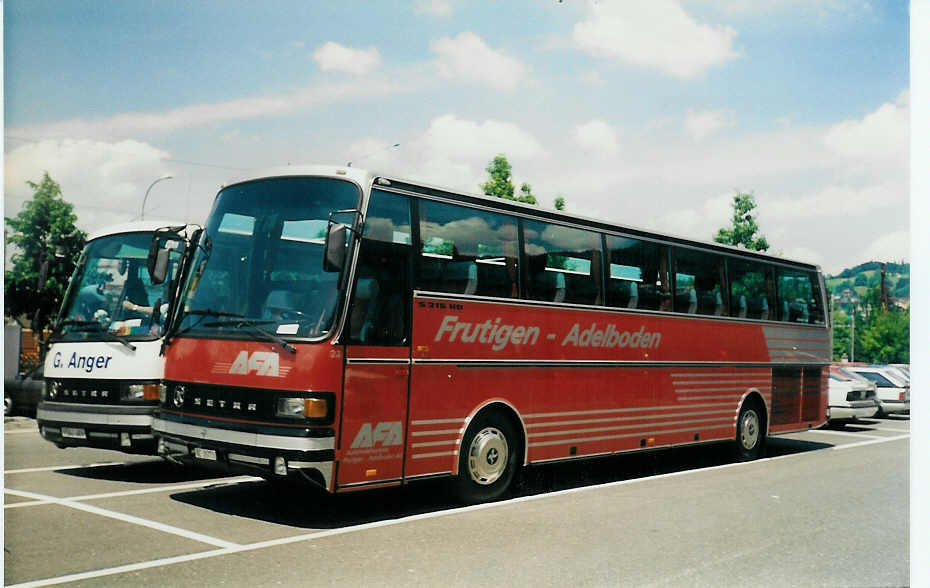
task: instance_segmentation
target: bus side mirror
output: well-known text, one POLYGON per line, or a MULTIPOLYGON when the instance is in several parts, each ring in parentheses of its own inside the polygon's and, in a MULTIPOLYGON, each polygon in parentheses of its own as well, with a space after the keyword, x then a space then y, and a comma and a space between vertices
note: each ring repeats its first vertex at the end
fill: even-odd
POLYGON ((342 224, 330 223, 327 228, 323 261, 323 270, 329 272, 338 272, 342 270, 345 265, 347 252, 346 244, 347 240, 348 227, 342 224))
POLYGON ((155 285, 161 284, 166 280, 169 262, 170 251, 165 248, 160 248, 155 251, 154 256, 150 253, 147 263, 147 267, 151 283, 155 285))
POLYGON ((147 258, 147 268, 150 280, 153 285, 162 284, 166 280, 169 266, 170 254, 171 250, 177 246, 177 237, 173 239, 159 230, 153 236, 147 258))

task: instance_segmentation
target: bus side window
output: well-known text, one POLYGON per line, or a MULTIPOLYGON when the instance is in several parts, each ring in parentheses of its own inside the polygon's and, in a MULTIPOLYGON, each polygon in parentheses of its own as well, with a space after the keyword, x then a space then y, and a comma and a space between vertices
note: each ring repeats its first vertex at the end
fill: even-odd
POLYGON ((675 311, 683 313, 721 316, 727 314, 727 298, 721 283, 723 275, 723 258, 717 255, 680 248, 675 248, 675 274, 676 278, 675 311))
POLYGON ((779 320, 802 323, 823 324, 824 319, 819 282, 816 273, 800 270, 793 270, 785 268, 777 268, 777 286, 778 304, 780 312, 779 320))
POLYGON ((730 258, 728 265, 731 307, 731 317, 746 318, 765 320, 769 319, 769 310, 774 302, 770 300, 771 280, 766 277, 768 267, 760 263, 730 258))
POLYGON ((527 298, 536 300, 592 305, 600 303, 601 278, 600 249, 600 235, 594 232, 535 221, 524 221, 524 243, 527 272, 527 298))
POLYGON ((373 189, 365 222, 358 260, 356 284, 353 293, 349 319, 349 343, 375 345, 403 345, 407 342, 409 297, 409 258, 411 250, 411 228, 409 202, 407 198, 373 189))
POLYGON ((508 298, 516 297, 518 292, 517 241, 517 222, 513 217, 454 205, 424 200, 419 202, 420 230, 419 254, 417 260, 416 289, 423 290, 508 298))
POLYGON ((612 307, 655 310, 667 310, 668 292, 667 264, 663 261, 667 253, 666 247, 648 241, 616 236, 607 236, 608 273, 607 294, 607 304, 612 307))

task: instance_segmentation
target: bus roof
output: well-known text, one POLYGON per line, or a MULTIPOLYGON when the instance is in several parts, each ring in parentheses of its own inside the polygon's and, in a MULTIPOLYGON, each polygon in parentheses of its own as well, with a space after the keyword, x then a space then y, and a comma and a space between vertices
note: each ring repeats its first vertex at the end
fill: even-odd
POLYGON ((505 212, 594 229, 650 239, 707 250, 717 251, 725 254, 768 261, 774 263, 800 266, 820 272, 820 265, 813 264, 714 242, 695 239, 563 212, 481 194, 454 190, 425 183, 347 166, 315 165, 288 165, 259 170, 224 184, 223 188, 240 183, 273 177, 316 176, 349 179, 366 188, 374 184, 417 194, 436 197, 493 208, 505 212))
POLYGON ((87 242, 100 238, 118 234, 140 232, 152 232, 156 229, 168 226, 189 226, 188 222, 173 220, 161 220, 137 221, 126 222, 108 226, 93 232, 87 238, 87 242))

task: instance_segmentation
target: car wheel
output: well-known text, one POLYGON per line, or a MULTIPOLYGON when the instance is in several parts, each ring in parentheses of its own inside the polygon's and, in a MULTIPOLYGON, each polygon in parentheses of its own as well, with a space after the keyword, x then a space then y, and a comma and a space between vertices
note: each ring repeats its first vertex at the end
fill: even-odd
POLYGON ((476 503, 490 501, 500 498, 507 490, 513 480, 518 464, 518 459, 522 452, 522 442, 510 420, 498 412, 484 412, 474 419, 466 431, 460 448, 458 476, 455 482, 455 493, 460 500, 467 503, 476 503))
POLYGON ((763 449, 765 436, 765 425, 764 416, 757 402, 750 400, 743 404, 740 410, 737 422, 736 439, 737 458, 741 461, 751 461, 760 457, 763 449))
POLYGON ((6 395, 4 397, 4 416, 10 416, 13 414, 13 410, 14 406, 12 398, 6 395))

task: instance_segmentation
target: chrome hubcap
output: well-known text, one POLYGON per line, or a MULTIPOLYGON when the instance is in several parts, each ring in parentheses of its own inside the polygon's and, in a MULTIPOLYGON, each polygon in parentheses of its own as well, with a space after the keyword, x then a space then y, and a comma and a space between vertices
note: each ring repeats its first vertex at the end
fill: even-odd
POLYGON ((754 448, 758 442, 760 431, 759 422, 759 418, 756 412, 750 409, 744 413, 740 425, 740 440, 744 449, 750 450, 754 448))
POLYGON ((508 459, 508 445, 506 439, 499 429, 488 427, 479 432, 472 441, 468 449, 468 469, 472 480, 481 485, 490 485, 499 479, 503 474, 506 468, 508 459))

